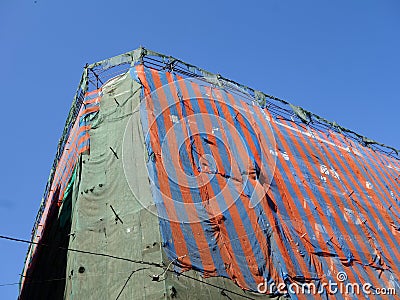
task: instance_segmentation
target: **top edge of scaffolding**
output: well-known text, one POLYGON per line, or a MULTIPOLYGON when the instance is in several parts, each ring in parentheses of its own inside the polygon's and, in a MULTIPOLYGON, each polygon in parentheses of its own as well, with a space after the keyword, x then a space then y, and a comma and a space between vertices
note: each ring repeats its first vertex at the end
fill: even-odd
POLYGON ((285 112, 296 116, 300 122, 308 125, 315 124, 323 125, 329 129, 347 136, 363 145, 379 151, 393 158, 400 160, 400 150, 395 148, 378 142, 340 125, 335 122, 330 121, 303 108, 295 105, 288 101, 249 87, 241 84, 217 74, 210 72, 176 58, 142 47, 140 47, 134 50, 106 59, 85 66, 84 74, 88 76, 92 73, 100 80, 101 73, 118 66, 124 65, 133 66, 137 64, 146 64, 146 59, 148 64, 152 67, 185 74, 187 76, 201 78, 220 87, 231 89, 251 95, 261 106, 279 105, 285 112), (152 61, 151 58, 157 58, 152 61), (286 105, 287 108, 281 107, 286 105))

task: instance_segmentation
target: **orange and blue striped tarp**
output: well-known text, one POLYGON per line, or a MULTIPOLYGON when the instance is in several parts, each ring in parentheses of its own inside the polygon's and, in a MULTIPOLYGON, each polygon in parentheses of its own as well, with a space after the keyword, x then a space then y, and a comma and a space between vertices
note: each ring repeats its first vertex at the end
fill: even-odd
POLYGON ((58 163, 52 183, 52 191, 56 190, 59 185, 60 192, 58 201, 61 205, 64 195, 65 189, 66 189, 80 154, 90 150, 90 140, 89 131, 91 127, 90 119, 93 114, 99 111, 101 94, 101 88, 87 93, 86 92, 85 97, 77 118, 71 130, 63 153, 58 163))
MULTIPOLYGON (((86 93, 75 122, 71 126, 67 140, 63 151, 57 163, 54 173, 50 188, 46 192, 44 202, 44 206, 42 214, 38 222, 34 238, 34 243, 39 241, 45 229, 48 215, 56 202, 60 206, 64 198, 64 193, 69 183, 78 160, 80 154, 89 151, 90 147, 90 140, 89 131, 91 127, 91 116, 100 110, 101 88, 93 91, 86 93)), ((34 254, 37 248, 36 245, 32 245, 30 252, 30 258, 34 258, 34 254)), ((31 262, 28 258, 25 263, 24 273, 26 273, 29 268, 31 262)))
MULTIPOLYGON (((328 130, 315 130, 309 125, 297 123, 287 117, 272 115, 267 107, 262 107, 242 91, 236 91, 195 79, 184 79, 173 72, 155 70, 140 65, 131 69, 131 76, 143 85, 143 99, 141 103, 141 116, 147 151, 147 163, 153 196, 158 211, 164 251, 182 272, 193 268, 206 276, 221 276, 229 278, 243 289, 259 292, 260 282, 270 286, 311 283, 322 288, 324 297, 332 292, 325 288, 328 281, 339 284, 338 274, 346 274, 348 281, 360 284, 370 283, 373 288, 398 287, 400 266, 400 190, 399 186, 400 162, 349 139, 345 135, 328 130)), ((330 296, 340 298, 344 297, 339 293, 330 296)), ((295 298, 299 296, 286 289, 295 298)), ((275 293, 273 288, 266 293, 275 293)))

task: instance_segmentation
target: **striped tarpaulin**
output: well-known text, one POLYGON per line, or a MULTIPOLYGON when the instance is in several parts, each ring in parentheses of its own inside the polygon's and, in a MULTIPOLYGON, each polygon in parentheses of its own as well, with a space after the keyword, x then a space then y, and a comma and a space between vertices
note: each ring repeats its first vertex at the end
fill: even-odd
POLYGON ((89 131, 91 127, 91 118, 94 113, 98 112, 100 108, 101 88, 96 90, 86 93, 83 105, 78 116, 79 124, 78 135, 75 141, 78 153, 79 154, 83 153, 89 150, 90 146, 89 141, 90 140, 89 131))
MULTIPOLYGON (((333 297, 343 298, 342 293, 334 293, 325 287, 330 281, 339 285, 346 283, 371 284, 373 288, 398 287, 400 262, 400 234, 399 189, 400 163, 394 159, 349 140, 343 135, 331 131, 321 132, 283 117, 272 117, 267 108, 262 108, 242 91, 227 90, 220 86, 195 79, 184 79, 171 72, 153 70, 139 65, 131 70, 132 77, 143 85, 143 96, 141 114, 148 158, 147 163, 154 200, 158 210, 164 250, 180 271, 191 269, 200 271, 204 276, 223 276, 231 279, 242 288, 257 292, 261 283, 267 283, 269 293, 280 284, 288 288, 291 283, 299 284, 312 283, 333 297), (338 275, 345 273, 347 278, 344 282, 338 275)), ((294 298, 300 296, 288 289, 294 298)))
MULTIPOLYGON (((91 127, 91 118, 95 112, 100 110, 101 88, 93 91, 86 93, 78 115, 75 122, 72 126, 63 152, 58 162, 54 175, 50 189, 46 194, 45 205, 43 213, 36 229, 34 242, 39 242, 46 224, 47 217, 51 209, 54 205, 56 201, 59 206, 61 205, 63 200, 65 191, 71 178, 80 154, 89 151, 90 146, 89 141, 90 140, 89 131, 91 127)), ((29 257, 33 257, 36 249, 36 245, 32 245, 29 257)), ((30 259, 26 259, 25 274, 28 269, 30 263, 30 259)))
POLYGON ((99 111, 101 94, 101 89, 100 89, 85 93, 85 97, 77 118, 72 128, 63 153, 56 168, 51 190, 55 191, 59 185, 60 194, 58 200, 61 205, 64 194, 66 188, 72 175, 72 173, 78 160, 79 154, 89 151, 90 141, 89 131, 91 127, 90 117, 96 112, 99 111))

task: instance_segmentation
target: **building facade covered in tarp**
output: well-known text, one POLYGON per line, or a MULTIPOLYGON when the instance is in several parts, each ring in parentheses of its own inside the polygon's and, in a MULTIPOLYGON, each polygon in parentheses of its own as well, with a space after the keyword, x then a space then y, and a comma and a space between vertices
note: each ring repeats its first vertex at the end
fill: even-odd
POLYGON ((352 299, 382 297, 395 298, 400 292, 400 178, 400 162, 397 150, 373 141, 281 99, 257 91, 173 58, 143 48, 90 65, 85 68, 64 129, 34 228, 21 280, 20 299, 262 299, 271 297, 352 299))

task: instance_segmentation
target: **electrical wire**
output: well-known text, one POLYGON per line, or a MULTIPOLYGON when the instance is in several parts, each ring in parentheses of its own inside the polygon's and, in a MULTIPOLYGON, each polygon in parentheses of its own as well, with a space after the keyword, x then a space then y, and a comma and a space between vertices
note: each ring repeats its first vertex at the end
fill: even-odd
POLYGON ((136 270, 134 270, 130 273, 132 274, 130 274, 125 282, 125 283, 122 288, 118 295, 117 294, 116 300, 118 300, 121 295, 123 291, 127 285, 130 279, 133 275, 134 273, 142 270, 148 269, 150 268, 140 268, 136 270))
MULTIPOLYGON (((128 271, 111 272, 107 272, 99 274, 93 274, 87 273, 78 275, 81 277, 94 277, 107 276, 119 274, 123 274, 123 275, 132 273, 132 269, 128 271)), ((48 282, 54 281, 65 280, 70 278, 70 276, 68 277, 54 278, 39 280, 29 281, 23 284, 33 285, 34 284, 42 284, 48 282)), ((6 283, 0 284, 0 287, 18 285, 21 283, 19 282, 14 282, 12 283, 6 283)), ((19 275, 26 278, 30 278, 21 274, 19 275)), ((141 268, 144 269, 149 269, 147 268, 141 268)), ((141 271, 139 270, 133 270, 136 271, 141 271)))
MULTIPOLYGON (((165 267, 163 264, 159 263, 150 262, 141 260, 136 260, 117 256, 109 254, 92 252, 90 251, 76 249, 64 247, 59 246, 61 247, 57 247, 58 249, 85 254, 93 255, 102 257, 113 258, 113 259, 125 261, 140 264, 152 266, 159 267, 164 269, 165 267)), ((29 244, 31 244, 48 247, 53 247, 55 246, 48 245, 43 243, 26 240, 2 235, 0 235, 0 239, 2 239, 29 244)))
MULTIPOLYGON (((162 263, 157 263, 139 260, 135 260, 127 258, 107 254, 88 251, 63 247, 57 247, 57 248, 68 251, 86 254, 116 259, 134 263, 146 265, 153 266, 161 268, 166 272, 170 272, 175 274, 178 276, 182 276, 189 279, 193 280, 212 287, 219 289, 222 294, 227 292, 245 299, 250 299, 254 300, 254 298, 232 291, 214 284, 204 281, 198 279, 178 271, 169 269, 170 263, 167 269, 162 263)), ((41 246, 51 247, 53 246, 42 243, 12 237, 8 236, 0 235, 0 239, 29 244, 33 244, 41 246)), ((126 286, 129 280, 134 273, 141 269, 133 271, 126 281, 120 293, 121 293, 126 286)), ((47 281, 64 280, 67 278, 59 278, 53 279, 45 280, 41 282, 36 282, 37 283, 42 283, 47 281)), ((7 283, 5 284, 0 284, 0 287, 15 285, 20 283, 7 283)), ((34 281, 31 283, 36 283, 34 281)), ((147 268, 140 268, 145 269, 147 268)))

